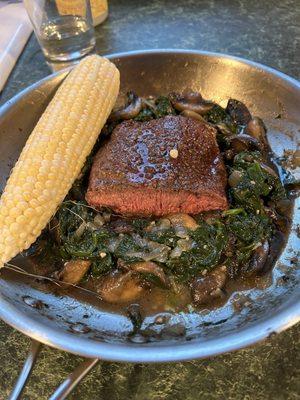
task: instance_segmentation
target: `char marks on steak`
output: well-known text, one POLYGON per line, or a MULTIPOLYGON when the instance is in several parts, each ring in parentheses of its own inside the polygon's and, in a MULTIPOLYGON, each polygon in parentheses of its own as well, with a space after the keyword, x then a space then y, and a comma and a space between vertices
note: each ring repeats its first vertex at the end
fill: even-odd
POLYGON ((130 215, 148 216, 152 215, 159 216, 180 212, 194 214, 209 210, 221 210, 227 208, 227 201, 225 193, 226 179, 226 172, 215 137, 216 133, 215 129, 204 122, 181 116, 166 116, 166 117, 146 122, 124 121, 115 128, 109 141, 102 146, 95 157, 91 171, 88 190, 86 196, 87 203, 95 207, 108 207, 118 213, 130 215), (174 149, 178 151, 178 157, 176 151, 169 152, 174 149))

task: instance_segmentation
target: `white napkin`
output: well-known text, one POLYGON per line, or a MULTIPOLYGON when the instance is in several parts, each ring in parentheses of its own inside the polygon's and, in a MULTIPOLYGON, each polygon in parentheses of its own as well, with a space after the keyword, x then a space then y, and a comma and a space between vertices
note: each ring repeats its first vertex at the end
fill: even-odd
POLYGON ((0 92, 2 91, 7 79, 23 49, 32 31, 32 27, 23 4, 17 1, 0 1, 0 92))

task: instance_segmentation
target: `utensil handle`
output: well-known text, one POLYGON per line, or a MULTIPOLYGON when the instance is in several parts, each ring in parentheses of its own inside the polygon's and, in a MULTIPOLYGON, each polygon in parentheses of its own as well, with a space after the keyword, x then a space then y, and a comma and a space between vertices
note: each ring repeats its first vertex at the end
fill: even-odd
POLYGON ((100 359, 87 359, 81 363, 67 378, 56 390, 48 400, 64 400, 74 389, 78 384, 90 371, 97 363, 100 359))
POLYGON ((8 396, 8 400, 19 400, 24 389, 27 381, 32 371, 34 366, 40 350, 42 346, 41 343, 38 342, 34 340, 31 340, 31 346, 26 360, 24 364, 21 372, 9 397, 8 396))
MULTIPOLYGON (((50 400, 64 400, 75 388, 80 382, 90 371, 97 363, 100 359, 95 358, 93 359, 87 359, 80 364, 75 369, 66 379, 55 391, 49 399, 50 400)), ((29 378, 35 364, 37 358, 42 346, 41 342, 31 339, 31 346, 29 352, 19 376, 11 393, 7 400, 20 400, 23 391, 29 378)))

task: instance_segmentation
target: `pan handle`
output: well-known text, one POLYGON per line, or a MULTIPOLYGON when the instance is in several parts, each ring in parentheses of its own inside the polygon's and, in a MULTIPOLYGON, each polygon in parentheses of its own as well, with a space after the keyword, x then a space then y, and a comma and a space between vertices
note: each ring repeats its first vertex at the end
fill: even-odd
POLYGON ((97 363, 100 360, 96 358, 97 359, 87 359, 80 364, 66 379, 55 391, 49 399, 50 400, 65 400, 67 396, 71 393, 78 384, 90 371, 97 363))
POLYGON ((32 371, 34 366, 40 350, 42 346, 41 343, 32 339, 31 342, 31 346, 26 360, 24 364, 21 372, 9 397, 8 396, 8 400, 19 400, 24 389, 27 381, 32 371))
MULTIPOLYGON (((94 359, 87 359, 82 362, 66 379, 55 391, 49 399, 50 400, 65 400, 66 398, 97 363, 100 360, 96 358, 94 359)), ((9 397, 8 396, 8 400, 20 400, 23 391, 32 371, 39 353, 42 347, 41 343, 32 339, 31 342, 31 346, 28 355, 21 372, 9 397)))

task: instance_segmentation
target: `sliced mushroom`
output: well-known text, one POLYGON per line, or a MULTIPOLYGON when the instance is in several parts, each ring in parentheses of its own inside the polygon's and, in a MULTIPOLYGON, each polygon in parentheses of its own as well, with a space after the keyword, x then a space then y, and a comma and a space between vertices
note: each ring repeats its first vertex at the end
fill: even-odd
POLYGON ((238 170, 234 170, 229 176, 228 179, 228 183, 230 187, 236 187, 240 181, 243 175, 243 173, 242 172, 238 170))
POLYGON ((116 304, 129 302, 140 298, 143 293, 146 289, 142 287, 140 278, 132 271, 129 271, 125 273, 117 271, 108 275, 103 276, 97 281, 96 286, 96 290, 103 300, 109 303, 114 303, 116 304))
POLYGON ((261 145, 259 141, 251 136, 244 134, 241 134, 237 135, 233 135, 228 138, 229 141, 231 145, 231 148, 236 152, 234 153, 239 153, 243 151, 250 150, 260 149, 261 145))
POLYGON ((230 128, 225 123, 221 122, 215 125, 216 129, 217 127, 218 132, 226 137, 231 136, 233 133, 231 129, 230 131, 230 128))
POLYGON ((285 216, 290 214, 291 208, 293 204, 293 203, 290 199, 284 198, 286 199, 281 199, 276 202, 275 204, 275 208, 280 214, 285 216))
POLYGON ((237 100, 233 99, 229 99, 226 109, 226 110, 229 114, 235 123, 239 125, 247 125, 251 119, 252 118, 250 113, 247 107, 241 102, 237 100))
POLYGON ((84 276, 88 270, 91 264, 91 261, 87 260, 83 260, 77 259, 79 260, 73 260, 67 261, 64 265, 63 269, 58 273, 58 278, 64 282, 67 283, 71 284, 75 284, 79 283, 84 276))
POLYGON ((198 227, 198 225, 194 218, 193 219, 190 215, 183 213, 177 213, 179 214, 174 214, 170 215, 167 217, 171 222, 174 227, 178 226, 182 226, 193 231, 197 229, 198 227))
POLYGON ((283 233, 288 233, 289 229, 290 229, 289 225, 289 221, 288 214, 281 213, 277 212, 277 209, 270 208, 265 206, 265 210, 267 215, 271 218, 279 230, 283 233))
POLYGON ((182 111, 181 114, 182 115, 186 117, 192 118, 203 122, 207 123, 207 122, 200 114, 196 112, 191 110, 186 109, 182 111))
POLYGON ((249 275, 256 274, 262 270, 267 260, 270 248, 268 240, 265 240, 262 244, 261 246, 260 246, 256 249, 254 254, 247 269, 246 274, 249 275))
POLYGON ((167 218, 162 218, 157 221, 156 226, 158 229, 165 230, 169 229, 171 225, 170 220, 167 218))
POLYGON ((106 211, 105 210, 102 214, 103 219, 106 223, 109 222, 110 222, 112 214, 110 212, 106 211))
POLYGON ((155 99, 154 97, 150 97, 144 98, 143 97, 141 98, 142 102, 143 108, 149 108, 153 111, 155 111, 156 110, 155 99))
POLYGON ((260 274, 263 274, 272 269, 274 265, 274 263, 278 257, 286 240, 286 236, 281 231, 277 230, 274 233, 272 238, 269 243, 269 250, 264 264, 262 270, 259 270, 260 274))
POLYGON ((259 164, 262 169, 269 174, 276 178, 278 178, 278 176, 276 172, 271 167, 264 163, 261 163, 259 164))
POLYGON ((94 225, 98 228, 104 225, 105 224, 105 220, 104 219, 100 213, 97 213, 97 214, 94 219, 94 225))
POLYGON ((192 91, 188 91, 183 93, 182 95, 175 93, 170 94, 170 100, 172 104, 175 109, 181 112, 185 110, 192 111, 201 115, 205 114, 213 108, 215 104, 213 102, 207 101, 203 99, 200 93, 192 91))
POLYGON ((219 297, 222 293, 221 289, 223 288, 226 282, 227 274, 227 270, 226 266, 220 266, 215 268, 212 272, 202 277, 195 278, 192 284, 192 293, 193 301, 197 304, 204 304, 210 302, 214 298, 219 297))
POLYGON ((129 102, 126 106, 127 107, 114 111, 110 116, 110 121, 119 120, 124 120, 131 119, 137 116, 138 115, 142 108, 142 99, 139 97, 133 92, 129 92, 128 94, 128 98, 129 102))
POLYGON ((74 237, 76 237, 78 239, 82 236, 85 230, 87 225, 85 221, 83 221, 79 226, 74 233, 74 237))
POLYGON ((249 135, 260 141, 264 146, 268 146, 268 142, 266 134, 266 128, 262 120, 258 117, 253 117, 248 123, 246 127, 245 132, 249 135))
POLYGON ((148 244, 149 252, 148 257, 143 259, 147 261, 154 260, 160 262, 166 262, 168 258, 171 249, 169 246, 152 241, 149 241, 149 246, 148 244))
POLYGON ((179 239, 177 242, 175 247, 174 247, 170 253, 170 258, 177 258, 181 256, 183 252, 191 250, 194 247, 195 243, 194 241, 189 238, 185 237, 187 238, 179 239))
POLYGON ((160 282, 161 282, 163 286, 168 286, 168 281, 163 269, 155 263, 150 261, 146 262, 138 262, 131 264, 127 265, 127 269, 128 268, 132 271, 138 272, 144 274, 150 274, 158 278, 160 282))
POLYGON ((188 251, 192 249, 195 244, 193 240, 189 238, 190 239, 185 238, 183 239, 179 239, 177 242, 177 247, 183 251, 188 251))
POLYGON ((144 228, 145 232, 155 233, 159 233, 163 232, 167 230, 171 227, 171 223, 169 219, 167 218, 162 218, 155 222, 153 220, 148 226, 144 228))
POLYGON ((170 253, 170 258, 173 259, 171 258, 176 258, 180 257, 183 252, 182 248, 181 250, 177 245, 170 253))

